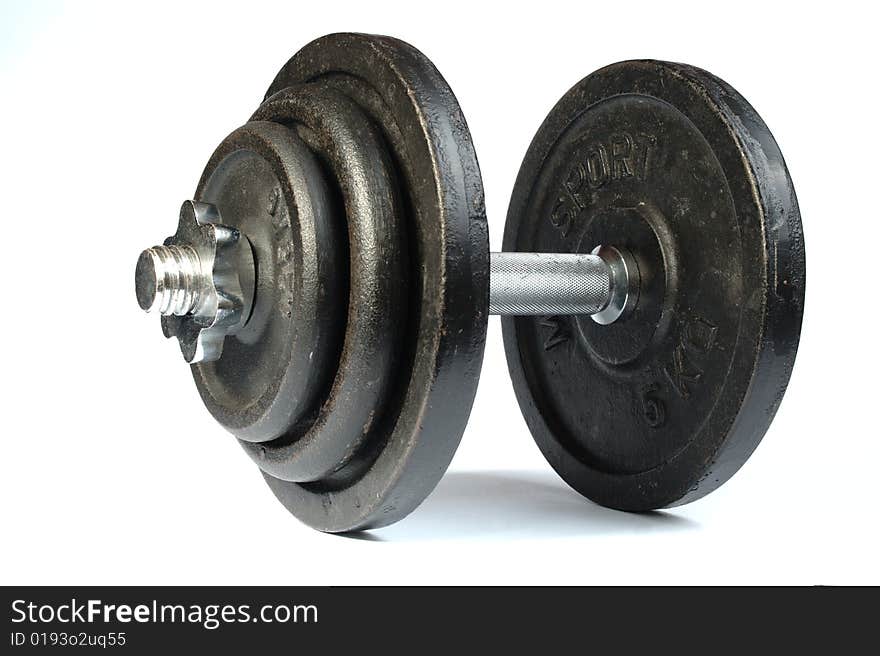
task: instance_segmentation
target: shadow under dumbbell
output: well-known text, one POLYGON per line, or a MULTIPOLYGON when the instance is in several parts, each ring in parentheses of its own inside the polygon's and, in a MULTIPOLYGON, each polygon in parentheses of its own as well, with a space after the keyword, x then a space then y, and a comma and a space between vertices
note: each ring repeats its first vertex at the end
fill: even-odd
POLYGON ((404 521, 372 533, 352 534, 355 538, 388 541, 483 538, 512 539, 540 539, 689 529, 699 526, 693 520, 666 512, 655 512, 635 514, 616 511, 595 505, 569 488, 551 472, 529 471, 482 471, 454 472, 448 473, 424 503, 404 521))

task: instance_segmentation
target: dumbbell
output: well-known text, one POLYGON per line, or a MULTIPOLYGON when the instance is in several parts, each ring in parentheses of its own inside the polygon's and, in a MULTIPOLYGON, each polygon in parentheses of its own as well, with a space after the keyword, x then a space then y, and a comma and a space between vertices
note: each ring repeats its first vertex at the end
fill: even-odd
POLYGON ((762 119, 731 86, 699 68, 657 61, 626 61, 598 70, 573 86, 554 107, 532 141, 518 175, 507 216, 502 252, 490 254, 482 182, 471 137, 456 98, 433 64, 411 45, 385 36, 334 34, 317 39, 298 52, 279 72, 253 117, 223 140, 209 160, 192 199, 182 205, 176 234, 137 258, 136 293, 141 309, 159 311, 164 335, 177 338, 207 410, 233 435, 258 466, 275 496, 300 520, 321 531, 338 532, 383 527, 409 514, 435 488, 458 446, 477 390, 489 314, 501 314, 504 347, 519 406, 541 451, 568 485, 602 506, 633 512, 664 508, 697 500, 729 479, 752 453, 773 419, 789 380, 799 340, 805 285, 803 232, 795 192, 779 148, 762 119))

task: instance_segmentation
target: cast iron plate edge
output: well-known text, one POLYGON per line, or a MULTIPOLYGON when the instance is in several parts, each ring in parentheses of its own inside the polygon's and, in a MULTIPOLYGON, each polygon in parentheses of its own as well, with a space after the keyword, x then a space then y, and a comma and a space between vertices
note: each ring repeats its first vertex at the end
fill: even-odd
MULTIPOLYGON (((483 357, 488 313, 488 235, 481 175, 469 131, 454 94, 432 63, 415 48, 394 38, 359 34, 332 34, 319 38, 302 49, 283 67, 267 93, 267 97, 288 86, 335 74, 363 80, 380 96, 384 107, 392 110, 396 129, 417 144, 406 153, 418 186, 411 194, 420 195, 423 229, 436 234, 436 242, 419 254, 423 289, 418 340, 410 379, 394 428, 374 459, 357 479, 332 488, 286 482, 264 474, 267 483, 286 508, 310 526, 329 533, 385 527, 407 515, 430 494, 446 470, 459 443, 473 403, 483 357)), ((383 130, 379 117, 370 115, 383 130)))

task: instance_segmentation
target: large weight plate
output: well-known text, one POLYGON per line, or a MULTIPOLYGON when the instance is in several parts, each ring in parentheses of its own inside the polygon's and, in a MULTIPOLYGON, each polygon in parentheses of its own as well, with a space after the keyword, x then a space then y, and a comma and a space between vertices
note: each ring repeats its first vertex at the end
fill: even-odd
POLYGON ((576 490, 605 506, 636 512, 691 502, 718 487, 737 471, 762 439, 786 388, 797 348, 803 309, 805 266, 801 221, 794 190, 781 154, 765 123, 737 92, 718 78, 693 67, 656 61, 631 61, 611 65, 582 80, 561 99, 538 131, 523 162, 510 204, 504 238, 504 251, 588 252, 601 243, 627 248, 636 256, 643 284, 634 313, 610 326, 598 325, 588 317, 503 318, 505 348, 520 407, 539 447, 557 472, 576 490))
POLYGON ((326 531, 344 531, 388 525, 409 513, 430 493, 448 466, 461 437, 474 399, 485 340, 488 298, 488 238, 481 179, 470 135, 456 100, 445 81, 427 58, 409 45, 392 38, 353 34, 336 34, 320 38, 303 48, 283 68, 267 92, 267 98, 289 87, 305 84, 331 87, 344 93, 363 109, 386 142, 399 181, 408 268, 404 280, 407 293, 406 314, 395 318, 404 337, 399 344, 400 358, 382 412, 374 418, 364 445, 343 467, 321 480, 304 483, 287 481, 264 472, 268 484, 284 505, 296 516, 314 528, 326 531))

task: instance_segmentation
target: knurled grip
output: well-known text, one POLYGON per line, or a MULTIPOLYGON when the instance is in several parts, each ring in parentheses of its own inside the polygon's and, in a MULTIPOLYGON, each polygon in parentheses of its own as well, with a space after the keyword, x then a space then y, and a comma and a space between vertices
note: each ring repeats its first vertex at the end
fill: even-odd
POLYGON ((489 313, 497 315, 552 315, 595 314, 608 305, 612 290, 612 273, 608 264, 599 255, 506 252, 490 253, 490 290, 489 313))

